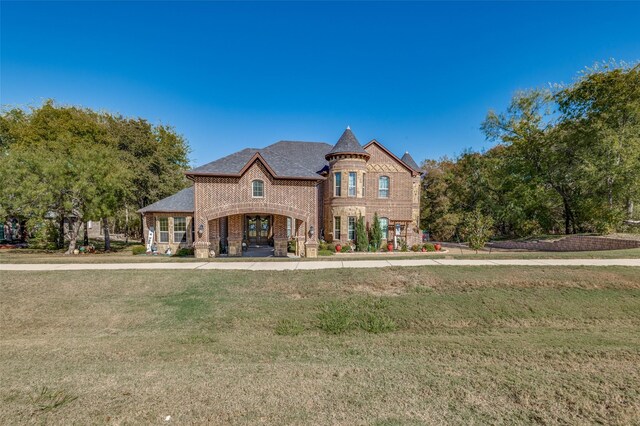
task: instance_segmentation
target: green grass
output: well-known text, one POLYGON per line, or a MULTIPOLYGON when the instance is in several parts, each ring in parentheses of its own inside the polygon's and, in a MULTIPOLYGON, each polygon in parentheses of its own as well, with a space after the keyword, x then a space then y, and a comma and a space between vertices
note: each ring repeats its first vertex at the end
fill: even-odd
POLYGON ((270 272, 210 271, 120 271, 0 272, 0 423, 107 424, 162 423, 166 415, 179 424, 225 423, 310 424, 487 424, 575 423, 638 424, 640 420, 640 280, 637 268, 613 267, 442 267, 270 272))

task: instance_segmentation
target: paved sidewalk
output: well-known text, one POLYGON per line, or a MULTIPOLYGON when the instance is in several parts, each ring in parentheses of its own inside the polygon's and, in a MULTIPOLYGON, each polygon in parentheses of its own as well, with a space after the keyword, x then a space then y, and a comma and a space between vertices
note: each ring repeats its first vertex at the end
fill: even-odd
POLYGON ((531 266, 623 266, 640 267, 640 259, 498 259, 494 260, 482 259, 472 259, 468 260, 458 259, 393 259, 391 260, 366 260, 320 261, 228 262, 196 262, 174 263, 152 263, 56 264, 0 264, 0 271, 58 271, 81 270, 224 270, 274 271, 291 270, 309 270, 351 268, 373 268, 415 266, 531 266))

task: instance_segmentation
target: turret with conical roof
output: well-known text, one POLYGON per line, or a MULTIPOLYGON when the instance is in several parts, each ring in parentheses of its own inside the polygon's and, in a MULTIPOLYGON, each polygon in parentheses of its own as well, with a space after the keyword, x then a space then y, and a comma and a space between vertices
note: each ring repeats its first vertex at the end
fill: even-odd
POLYGON ((346 243, 354 238, 355 220, 359 217, 366 217, 365 183, 367 172, 367 163, 371 155, 362 147, 348 126, 335 145, 325 156, 329 163, 328 178, 328 183, 325 187, 324 201, 325 221, 325 232, 330 236, 330 240, 346 243))
POLYGON ((363 148, 349 127, 348 126, 330 152, 326 154, 325 158, 330 161, 337 156, 351 156, 369 158, 370 154, 363 148))
POLYGON ((405 164, 411 168, 416 171, 420 171, 420 168, 409 153, 407 150, 404 155, 403 155, 401 159, 405 164))

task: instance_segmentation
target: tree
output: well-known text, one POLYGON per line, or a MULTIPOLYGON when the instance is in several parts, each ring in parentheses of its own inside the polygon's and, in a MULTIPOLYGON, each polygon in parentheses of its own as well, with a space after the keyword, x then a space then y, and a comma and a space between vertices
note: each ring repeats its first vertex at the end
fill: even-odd
POLYGON ((493 234, 493 219, 489 216, 483 215, 479 209, 477 209, 472 212, 466 214, 463 220, 462 233, 463 237, 468 243, 470 248, 474 249, 476 252, 484 247, 493 234))
POLYGON ((364 217, 360 215, 357 221, 356 226, 356 250, 362 252, 366 252, 368 249, 369 242, 364 220, 364 217))
POLYGON ((382 230, 378 214, 377 212, 374 212, 373 220, 373 224, 371 226, 371 237, 370 239, 374 249, 377 251, 380 248, 382 240, 382 230))
POLYGON ((33 227, 45 218, 54 217, 69 242, 68 253, 73 252, 80 228, 86 220, 117 218, 123 211, 125 218, 132 211, 166 196, 186 186, 186 180, 182 172, 187 166, 188 148, 183 138, 167 126, 152 126, 142 119, 133 120, 80 108, 58 106, 47 100, 42 106, 33 108, 28 112, 18 109, 4 111, 0 116, 0 153, 4 161, 0 173, 3 189, 0 193, 0 214, 27 218, 33 227))

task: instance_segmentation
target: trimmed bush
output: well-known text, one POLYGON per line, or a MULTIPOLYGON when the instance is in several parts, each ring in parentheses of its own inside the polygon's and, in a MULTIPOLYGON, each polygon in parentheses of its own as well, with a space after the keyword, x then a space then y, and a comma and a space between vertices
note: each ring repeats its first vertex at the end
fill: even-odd
POLYGON ((420 251, 421 249, 420 245, 419 244, 415 244, 411 246, 411 251, 416 252, 420 251))
POLYGON ((428 252, 436 252, 435 247, 433 244, 429 243, 425 243, 421 246, 428 252))
POLYGON ((193 256, 194 254, 194 249, 192 248, 179 248, 174 256, 180 257, 193 256))
POLYGON ((344 245, 346 246, 342 246, 340 252, 343 253, 348 253, 352 251, 352 248, 348 245, 344 245))
POLYGON ((146 246, 142 245, 135 245, 131 247, 132 254, 135 255, 145 254, 146 252, 146 246))

